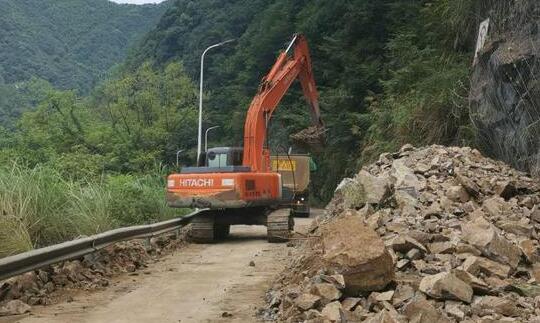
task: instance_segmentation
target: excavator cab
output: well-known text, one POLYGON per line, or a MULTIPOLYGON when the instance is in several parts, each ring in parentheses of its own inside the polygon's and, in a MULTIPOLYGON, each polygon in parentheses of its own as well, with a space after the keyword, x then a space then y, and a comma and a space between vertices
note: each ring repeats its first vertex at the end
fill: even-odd
POLYGON ((243 149, 240 147, 217 147, 209 149, 207 152, 202 152, 200 156, 199 155, 198 167, 205 167, 218 168, 236 166, 242 166, 243 154, 243 149))

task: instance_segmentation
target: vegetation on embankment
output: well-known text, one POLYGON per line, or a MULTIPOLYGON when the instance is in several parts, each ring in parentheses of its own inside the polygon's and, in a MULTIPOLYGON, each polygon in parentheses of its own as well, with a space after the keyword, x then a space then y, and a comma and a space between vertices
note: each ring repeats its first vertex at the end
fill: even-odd
POLYGON ((68 181, 57 171, 49 167, 40 166, 33 168, 27 168, 13 163, 13 165, 0 167, 0 258, 32 249, 73 239, 77 237, 91 235, 115 228, 129 225, 150 223, 160 221, 184 214, 185 210, 176 210, 166 207, 164 192, 165 183, 164 176, 154 175, 108 175, 98 180, 82 181, 68 181))
POLYGON ((184 212, 167 208, 164 195, 166 175, 172 171, 176 151, 194 143, 191 133, 196 116, 194 87, 179 64, 171 64, 161 73, 145 65, 134 72, 103 84, 91 98, 81 98, 71 91, 49 91, 35 111, 24 114, 15 131, 4 131, 0 144, 0 256, 6 255, 122 226, 153 222, 180 215, 184 212))

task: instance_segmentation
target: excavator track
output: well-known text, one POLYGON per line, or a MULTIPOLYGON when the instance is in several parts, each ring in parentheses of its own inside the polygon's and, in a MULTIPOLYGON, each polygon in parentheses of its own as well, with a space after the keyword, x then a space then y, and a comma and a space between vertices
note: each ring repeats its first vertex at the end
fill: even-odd
POLYGON ((294 227, 294 218, 289 214, 288 210, 279 210, 281 211, 274 212, 268 215, 267 222, 267 238, 268 242, 275 243, 285 242, 289 241, 291 232, 294 227))
POLYGON ((230 231, 230 225, 226 224, 218 223, 215 218, 218 216, 217 211, 204 211, 196 216, 195 216, 191 222, 192 226, 190 236, 192 241, 196 243, 212 243, 219 240, 225 239, 229 235, 230 231))

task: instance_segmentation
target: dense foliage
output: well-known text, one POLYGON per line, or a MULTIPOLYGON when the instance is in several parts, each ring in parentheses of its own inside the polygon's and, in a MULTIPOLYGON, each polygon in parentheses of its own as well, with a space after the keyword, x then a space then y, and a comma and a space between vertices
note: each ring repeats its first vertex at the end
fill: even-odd
POLYGON ((162 71, 156 71, 146 64, 129 74, 109 81, 100 86, 91 98, 80 98, 72 91, 50 90, 35 110, 24 114, 15 131, 4 131, 0 146, 0 211, 0 256, 73 238, 83 234, 91 234, 115 227, 146 223, 180 215, 184 212, 166 207, 164 192, 166 174, 173 170, 175 151, 194 146, 195 142, 190 133, 196 128, 195 89, 180 64, 170 64, 162 71))
POLYGON ((0 63, 0 125, 11 127, 22 111, 29 109, 41 97, 38 90, 35 95, 29 95, 26 89, 35 85, 35 79, 45 80, 60 89, 74 89, 82 93, 87 93, 106 77, 109 71, 113 66, 122 62, 125 57, 129 47, 137 43, 145 32, 153 28, 169 4, 169 1, 158 5, 120 5, 107 0, 1 0, 0 5, 0 63))
POLYGON ((28 80, 33 77, 43 78, 59 88, 89 90, 100 80, 110 67, 122 61, 130 45, 155 25, 166 8, 166 4, 141 6, 116 4, 107 0, 56 0, 52 1, 34 0, 18 0, 16 1, 0 1, 0 43, 2 47, 0 54, 0 83, 14 83, 28 80))
POLYGON ((103 174, 144 173, 151 172, 162 165, 173 165, 174 157, 177 150, 192 147, 196 143, 191 133, 196 127, 196 92, 191 81, 184 72, 181 64, 170 64, 162 71, 157 71, 145 64, 132 73, 120 78, 108 81, 96 89, 94 97, 82 98, 72 91, 51 90, 34 111, 25 113, 19 123, 17 130, 6 134, 3 140, 3 149, 0 153, 0 159, 6 164, 15 159, 24 164, 33 167, 42 164, 50 165, 67 178, 77 180, 92 177, 99 177, 103 174))
MULTIPOLYGON (((438 143, 460 143, 469 139, 465 101, 467 89, 468 65, 471 58, 471 37, 463 38, 462 34, 470 35, 471 19, 474 15, 475 0, 381 0, 291 1, 283 0, 261 1, 231 0, 226 1, 198 0, 177 0, 165 14, 155 30, 146 36, 141 47, 128 59, 127 68, 132 69, 149 60, 159 67, 171 61, 182 60, 190 76, 197 79, 199 55, 206 46, 230 38, 237 38, 236 43, 212 51, 207 58, 205 84, 207 91, 206 126, 220 125, 221 135, 215 144, 241 145, 244 117, 251 98, 255 93, 261 78, 273 63, 278 50, 283 48, 293 32, 303 32, 309 39, 324 118, 329 129, 327 146, 323 153, 315 155, 321 176, 314 176, 315 196, 322 200, 328 199, 340 178, 355 171, 361 162, 373 158, 380 152, 395 148, 406 141, 415 144, 438 143)), ((271 149, 286 149, 288 135, 308 125, 309 117, 299 87, 295 86, 285 98, 274 118, 271 132, 271 149)))

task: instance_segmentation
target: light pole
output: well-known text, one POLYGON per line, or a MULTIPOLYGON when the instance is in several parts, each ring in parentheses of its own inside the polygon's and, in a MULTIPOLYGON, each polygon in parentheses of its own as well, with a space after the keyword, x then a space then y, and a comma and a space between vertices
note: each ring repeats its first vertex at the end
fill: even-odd
POLYGON ((219 128, 221 126, 215 126, 208 128, 205 132, 205 150, 203 151, 207 152, 208 148, 208 144, 207 146, 208 140, 208 134, 210 130, 211 132, 211 130, 219 128))
POLYGON ((203 93, 203 88, 204 66, 204 59, 205 55, 210 49, 218 47, 231 42, 236 39, 230 39, 210 46, 204 50, 201 56, 200 77, 200 82, 199 105, 199 111, 198 134, 198 143, 197 158, 197 162, 200 157, 202 145, 202 115, 203 93))

